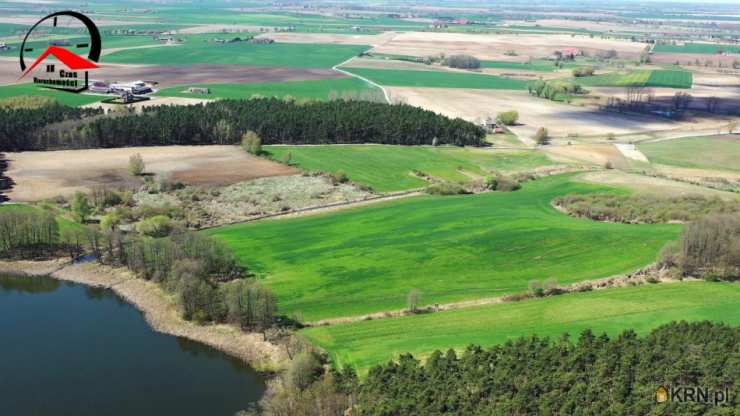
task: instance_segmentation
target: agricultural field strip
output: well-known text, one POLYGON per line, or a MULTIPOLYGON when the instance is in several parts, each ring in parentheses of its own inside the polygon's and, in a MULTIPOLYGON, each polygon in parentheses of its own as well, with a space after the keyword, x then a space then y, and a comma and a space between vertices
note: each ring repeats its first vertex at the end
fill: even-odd
POLYGON ((493 75, 453 71, 435 71, 393 70, 362 68, 344 68, 344 70, 372 80, 378 84, 389 86, 408 86, 415 87, 448 88, 493 89, 523 90, 527 88, 528 82, 520 80, 493 75))
POLYGON ((680 318, 691 321, 710 320, 721 321, 731 325, 740 324, 740 283, 678 282, 609 289, 595 292, 575 293, 538 299, 468 308, 429 314, 411 315, 402 317, 304 329, 301 334, 328 352, 337 367, 353 366, 363 376, 371 366, 396 359, 400 354, 411 353, 422 360, 437 349, 444 351, 451 348, 461 351, 470 344, 480 345, 485 348, 522 336, 558 337, 565 332, 575 335, 587 328, 598 334, 604 332, 612 336, 630 327, 641 335, 658 326, 680 318))
POLYGON ((381 85, 367 78, 342 69, 341 70, 341 66, 347 64, 357 57, 352 57, 347 60, 343 62, 332 67, 332 69, 339 72, 344 74, 361 80, 369 84, 378 88, 383 92, 384 98, 387 103, 392 103, 391 99, 386 89, 381 85))

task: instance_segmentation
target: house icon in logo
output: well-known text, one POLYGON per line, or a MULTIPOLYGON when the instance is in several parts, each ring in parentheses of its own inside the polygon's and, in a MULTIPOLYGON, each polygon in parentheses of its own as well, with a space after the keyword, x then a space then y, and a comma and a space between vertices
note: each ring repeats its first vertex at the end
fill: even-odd
POLYGON ((655 399, 657 403, 663 403, 667 401, 668 401, 669 397, 668 396, 668 390, 662 385, 661 385, 656 389, 655 394, 655 399))
POLYGON ((62 89, 66 91, 77 92, 87 90, 89 81, 88 70, 99 68, 97 64, 70 51, 60 46, 50 45, 33 63, 23 74, 20 79, 25 77, 50 56, 56 58, 56 62, 50 60, 46 62, 46 77, 34 77, 34 83, 44 87, 62 89), (57 68, 58 64, 65 68, 57 68))

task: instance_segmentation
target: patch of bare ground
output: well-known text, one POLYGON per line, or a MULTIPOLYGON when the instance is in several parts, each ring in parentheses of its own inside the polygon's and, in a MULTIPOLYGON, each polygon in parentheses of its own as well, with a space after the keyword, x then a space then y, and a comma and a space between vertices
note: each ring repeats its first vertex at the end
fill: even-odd
POLYGON ((357 316, 335 318, 303 323, 310 327, 333 325, 364 321, 392 318, 410 315, 442 312, 451 310, 475 307, 528 300, 550 296, 554 296, 571 293, 648 284, 678 282, 668 270, 660 269, 655 265, 650 265, 644 268, 632 273, 549 288, 540 296, 528 292, 489 298, 443 304, 435 304, 420 308, 413 312, 406 309, 387 311, 357 316))
POLYGON ((573 145, 544 146, 542 149, 551 159, 563 162, 576 162, 587 163, 604 166, 609 162, 612 167, 621 169, 629 167, 629 163, 626 157, 614 145, 608 144, 577 144, 573 145))
POLYGON ((506 51, 515 51, 521 58, 549 56, 556 50, 568 47, 574 47, 593 54, 597 52, 612 49, 617 51, 621 57, 638 57, 645 45, 617 39, 602 39, 597 37, 591 38, 587 35, 535 34, 482 34, 407 32, 399 34, 383 45, 373 49, 373 52, 417 56, 426 56, 443 54, 465 53, 475 56, 480 59, 493 60, 512 60, 507 56, 506 51))
MULTIPOLYGON (((214 83, 252 83, 331 79, 346 77, 345 75, 329 69, 294 68, 280 67, 246 67, 242 65, 203 64, 181 65, 154 65, 112 64, 103 62, 98 69, 91 73, 91 78, 112 81, 128 82, 139 80, 158 83, 158 87, 164 87, 187 84, 214 83)), ((19 74, 17 58, 7 59, 0 57, 0 84, 9 84, 17 82, 19 74)))
POLYGON ((179 190, 152 194, 143 190, 133 196, 138 207, 161 207, 168 206, 182 211, 188 227, 202 229, 231 224, 262 220, 314 215, 417 195, 418 191, 408 191, 378 195, 351 184, 334 184, 323 175, 297 175, 281 177, 263 178, 219 188, 209 188, 189 187, 179 190))
POLYGON ((595 136, 604 138, 608 132, 619 135, 668 130, 698 128, 701 124, 695 121, 673 121, 661 118, 605 112, 591 107, 574 105, 550 101, 532 96, 526 91, 506 91, 440 88, 387 87, 392 99, 427 109, 451 117, 458 117, 471 121, 493 116, 502 111, 517 110, 520 114, 519 125, 509 127, 522 141, 532 137, 539 127, 546 127, 551 135, 564 145, 569 141, 577 142, 580 136, 595 136))
POLYGON ((129 157, 134 154, 141 154, 146 165, 145 173, 169 175, 172 180, 194 185, 226 185, 262 177, 293 175, 299 172, 291 167, 251 156, 236 146, 158 146, 128 148, 9 153, 5 157, 11 162, 7 175, 15 181, 15 188, 6 195, 13 201, 33 202, 58 196, 69 196, 78 191, 87 191, 98 186, 127 188, 138 187, 142 180, 130 176, 127 172, 129 157))
POLYGON ((283 32, 279 33, 270 33, 262 34, 258 36, 272 39, 277 42, 294 43, 332 44, 349 45, 363 45, 380 46, 392 40, 398 34, 394 32, 385 32, 373 35, 363 34, 341 34, 319 33, 300 33, 283 32))
POLYGON ((670 179, 661 177, 649 176, 643 174, 631 173, 615 170, 607 170, 587 173, 578 176, 579 180, 586 182, 627 188, 639 194, 657 195, 668 197, 674 197, 696 195, 700 195, 708 197, 714 197, 729 201, 738 200, 739 196, 735 193, 712 189, 695 184, 670 179))
POLYGON ((111 289, 142 312, 147 322, 155 331, 200 342, 240 359, 259 371, 275 371, 281 369, 288 358, 285 348, 264 340, 263 334, 245 332, 235 326, 223 324, 199 325, 183 320, 179 315, 174 299, 154 283, 136 278, 126 269, 114 268, 93 263, 78 263, 64 266, 64 262, 57 260, 48 262, 0 262, 0 272, 34 275, 49 275, 56 279, 78 283, 96 287, 111 289))

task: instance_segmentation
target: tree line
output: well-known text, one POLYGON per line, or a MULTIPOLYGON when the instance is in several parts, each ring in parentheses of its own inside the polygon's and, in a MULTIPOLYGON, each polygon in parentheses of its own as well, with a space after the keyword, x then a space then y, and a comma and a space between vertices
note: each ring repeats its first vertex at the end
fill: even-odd
POLYGON ((0 212, 0 257, 9 258, 32 258, 53 255, 60 247, 60 233, 59 226, 53 215, 45 211, 35 210, 3 209, 0 212))
POLYGON ((38 135, 39 131, 45 127, 58 123, 69 122, 78 122, 85 118, 103 114, 103 110, 99 109, 79 108, 65 106, 55 102, 51 102, 37 108, 0 107, 0 151, 44 150, 49 147, 53 147, 53 143, 46 142, 38 135))
POLYGON ((598 335, 587 329, 574 342, 567 333, 555 339, 534 336, 517 338, 489 348, 471 345, 461 353, 451 350, 434 352, 423 362, 409 354, 401 355, 398 359, 372 368, 364 381, 360 381, 352 369, 323 371, 319 363, 295 360, 292 366, 303 370, 303 378, 289 372, 263 399, 258 407, 240 415, 285 416, 331 416, 348 414, 372 416, 535 415, 645 415, 649 414, 728 415, 736 414, 740 390, 737 349, 740 339, 740 328, 707 321, 690 323, 681 321, 662 325, 641 338, 632 330, 626 330, 616 336, 598 335), (696 386, 730 392, 727 402, 717 404, 676 402, 656 403, 655 392, 661 384, 667 387, 696 386))
POLYGON ((5 110, 0 112, 0 117, 8 121, 0 130, 3 145, 0 150, 37 150, 169 145, 238 144, 242 135, 250 130, 261 136, 263 144, 331 144, 376 143, 402 145, 430 145, 436 140, 437 144, 464 145, 484 145, 485 132, 483 128, 461 119, 451 119, 433 112, 404 104, 394 105, 361 101, 337 101, 300 103, 273 98, 257 98, 249 100, 226 100, 191 106, 164 106, 148 108, 141 114, 120 114, 97 117, 95 111, 78 109, 62 109, 52 106, 31 110, 5 110))

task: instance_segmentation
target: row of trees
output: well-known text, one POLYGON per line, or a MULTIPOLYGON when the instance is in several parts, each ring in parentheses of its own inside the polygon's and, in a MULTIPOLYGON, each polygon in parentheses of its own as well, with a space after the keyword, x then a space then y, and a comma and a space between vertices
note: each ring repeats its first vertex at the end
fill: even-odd
POLYGON ((480 145, 484 143, 485 132, 483 128, 461 119, 451 119, 426 110, 404 104, 393 105, 360 101, 340 101, 300 103, 272 98, 260 98, 248 100, 227 100, 192 106, 166 106, 147 109, 144 115, 114 115, 81 119, 89 113, 78 109, 61 110, 56 107, 49 107, 33 110, 12 110, 1 113, 3 120, 9 120, 0 129, 0 139, 5 143, 4 148, 14 150, 38 150, 80 148, 101 148, 156 145, 238 144, 243 134, 251 130, 261 137, 263 144, 321 144, 344 143, 376 143, 406 145, 431 145, 436 137, 439 144, 462 145, 480 145), (57 123, 72 117, 75 122, 57 123))
POLYGON ((563 101, 567 99, 572 95, 585 93, 581 85, 570 82, 555 80, 547 81, 540 79, 527 85, 530 94, 538 97, 556 101, 563 101))

